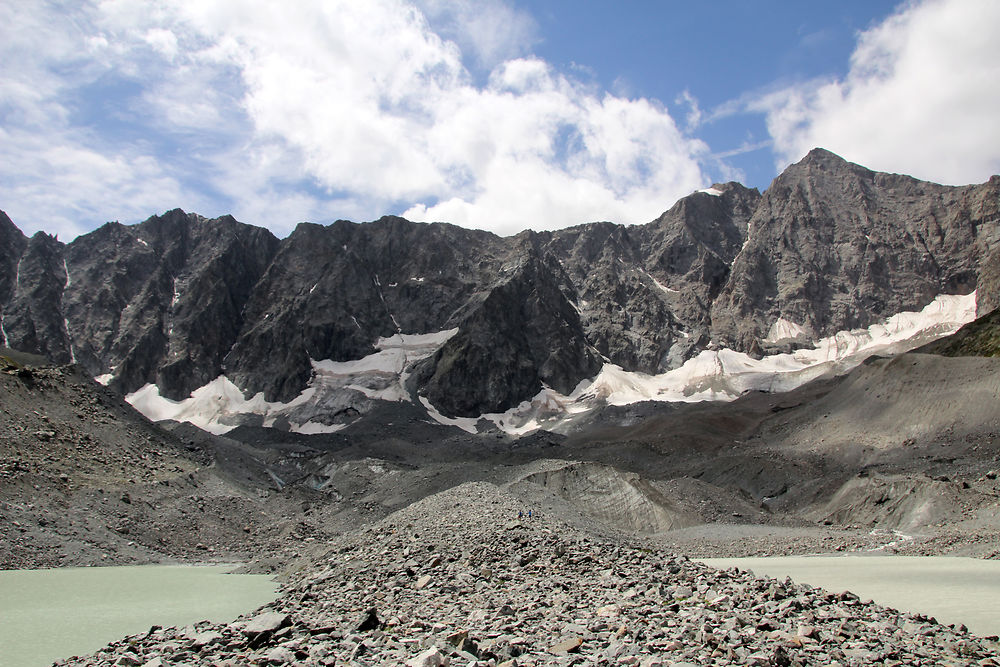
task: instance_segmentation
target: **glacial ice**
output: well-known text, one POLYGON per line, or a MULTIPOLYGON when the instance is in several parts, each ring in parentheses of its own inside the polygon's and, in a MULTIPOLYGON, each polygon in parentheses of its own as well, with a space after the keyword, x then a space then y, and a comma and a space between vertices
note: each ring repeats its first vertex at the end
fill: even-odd
MULTIPOLYGON (((419 398, 433 420, 474 433, 482 418, 515 436, 540 428, 555 429, 572 417, 604 405, 625 405, 642 401, 690 402, 712 400, 733 400, 748 390, 787 391, 824 375, 845 373, 873 354, 902 352, 952 332, 975 317, 975 292, 965 296, 941 295, 919 312, 902 312, 868 328, 840 332, 815 342, 812 347, 757 359, 731 349, 705 350, 676 369, 655 376, 629 371, 607 362, 595 377, 582 382, 567 396, 545 386, 537 395, 506 412, 467 418, 450 418, 440 413, 424 396, 419 398)), ((399 334, 377 340, 377 352, 353 361, 312 360, 314 375, 304 392, 288 403, 266 402, 262 392, 248 399, 228 378, 222 375, 179 402, 162 397, 152 383, 125 397, 133 406, 152 420, 167 419, 186 421, 214 433, 226 433, 240 423, 243 415, 259 415, 266 426, 285 419, 294 433, 329 433, 344 427, 343 423, 327 424, 324 420, 324 406, 370 400, 402 401, 413 400, 404 385, 413 363, 433 355, 458 329, 425 334, 399 334)), ((789 338, 806 330, 791 322, 779 320, 771 328, 768 339, 789 338)), ((105 375, 97 379, 106 383, 112 377, 105 375)))

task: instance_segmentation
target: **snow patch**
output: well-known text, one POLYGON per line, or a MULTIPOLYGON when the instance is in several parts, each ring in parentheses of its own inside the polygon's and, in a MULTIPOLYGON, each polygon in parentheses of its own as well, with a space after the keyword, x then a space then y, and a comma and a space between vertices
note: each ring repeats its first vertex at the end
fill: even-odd
MULTIPOLYGON (((737 257, 745 250, 749 243, 751 239, 751 233, 753 228, 752 221, 748 221, 746 236, 740 250, 737 254, 737 257)), ((735 257, 734 262, 735 264, 735 257)))
POLYGON ((95 381, 104 386, 108 386, 114 378, 113 374, 107 373, 94 377, 95 381))
POLYGON ((64 331, 68 343, 69 349, 71 356, 71 363, 76 364, 77 362, 71 336, 69 332, 69 324, 68 319, 64 318, 63 321, 64 327, 64 331))
POLYGON ((698 190, 698 192, 708 194, 714 196, 721 196, 724 192, 714 187, 710 187, 710 188, 698 190))
POLYGON ((136 241, 140 244, 146 247, 149 247, 149 244, 144 240, 140 238, 136 238, 136 241))
POLYGON ((662 374, 652 375, 627 371, 607 361, 594 379, 583 382, 567 396, 546 388, 530 400, 500 415, 482 415, 510 434, 520 435, 536 428, 555 430, 573 416, 603 405, 625 405, 642 401, 689 402, 711 400, 733 400, 746 391, 759 390, 772 392, 789 391, 823 375, 846 373, 871 355, 882 353, 899 353, 953 332, 975 318, 975 292, 965 296, 941 295, 919 312, 903 312, 865 329, 843 331, 815 342, 813 349, 801 349, 791 353, 767 356, 759 360, 729 349, 703 351, 680 367, 662 374))
POLYGON ((65 274, 64 289, 70 287, 72 283, 69 272, 67 262, 64 258, 63 262, 63 266, 65 274))
POLYGON ((771 326, 767 335, 762 342, 771 343, 775 343, 783 340, 805 338, 811 337, 811 330, 786 319, 779 317, 771 326))
POLYGON ((377 352, 358 360, 339 362, 328 360, 312 360, 313 376, 305 390, 288 403, 266 401, 263 392, 248 399, 238 387, 223 375, 191 393, 189 398, 177 402, 161 396, 157 385, 149 384, 125 397, 141 413, 155 421, 165 419, 188 422, 214 434, 222 434, 247 421, 247 415, 258 415, 265 426, 272 426, 279 421, 287 422, 291 431, 301 433, 331 433, 344 428, 347 424, 326 424, 323 418, 330 413, 330 405, 342 407, 370 400, 404 401, 410 399, 404 385, 412 364, 433 354, 459 330, 453 329, 429 334, 398 334, 376 341, 377 352))
POLYGON ((157 385, 149 384, 126 396, 126 401, 148 418, 154 421, 167 419, 188 422, 214 434, 223 434, 234 428, 237 424, 227 424, 226 419, 232 416, 247 413, 268 414, 275 405, 265 401, 263 393, 259 393, 248 401, 241 391, 225 375, 219 377, 191 393, 190 398, 180 401, 175 401, 160 395, 157 385))
POLYGON ((334 433, 346 428, 347 424, 324 424, 320 422, 310 421, 304 424, 291 426, 290 431, 297 433, 310 435, 313 434, 323 434, 334 433))
POLYGON ((455 426, 463 430, 473 434, 478 433, 476 425, 478 418, 470 418, 466 417, 452 418, 447 417, 440 413, 426 397, 421 396, 419 399, 421 403, 427 409, 429 416, 439 423, 444 425, 455 426))
POLYGON ((358 360, 339 362, 330 360, 312 361, 313 368, 316 373, 325 376, 348 376, 369 373, 401 374, 408 363, 428 357, 459 331, 454 329, 428 334, 396 334, 387 338, 379 338, 374 345, 379 351, 358 360))
POLYGON ((681 291, 674 289, 670 288, 663 284, 659 282, 656 278, 646 271, 642 271, 655 285, 658 288, 662 291, 666 293, 675 294, 679 294, 681 291))

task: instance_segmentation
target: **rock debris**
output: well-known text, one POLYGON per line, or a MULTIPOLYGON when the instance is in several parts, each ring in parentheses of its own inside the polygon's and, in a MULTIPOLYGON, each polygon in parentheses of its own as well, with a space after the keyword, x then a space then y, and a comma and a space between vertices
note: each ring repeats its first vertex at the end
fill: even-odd
POLYGON ((634 665, 642 667, 697 665, 999 665, 997 637, 982 638, 927 617, 895 611, 846 593, 831 592, 735 570, 722 571, 625 539, 598 537, 536 512, 531 520, 516 518, 524 502, 489 483, 468 483, 424 499, 372 525, 334 539, 322 555, 289 563, 286 586, 276 601, 229 624, 200 623, 184 628, 151 628, 148 633, 124 639, 91 656, 56 662, 59 666, 97 667, 262 666, 405 665, 409 667, 569 665, 634 665))

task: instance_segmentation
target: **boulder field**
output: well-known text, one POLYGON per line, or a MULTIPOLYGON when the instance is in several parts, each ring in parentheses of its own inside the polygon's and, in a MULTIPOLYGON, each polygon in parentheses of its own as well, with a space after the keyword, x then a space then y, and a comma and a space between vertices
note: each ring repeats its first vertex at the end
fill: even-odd
POLYGON ((720 571, 626 538, 608 538, 579 530, 538 511, 491 483, 468 483, 428 497, 373 524, 338 537, 287 567, 287 582, 278 600, 227 625, 201 623, 185 628, 151 628, 148 633, 124 639, 91 656, 59 661, 61 667, 210 665, 214 667, 253 665, 405 665, 409 667, 513 665, 864 665, 997 665, 998 639, 972 636, 964 627, 945 626, 928 617, 897 612, 845 592, 831 592, 735 570, 720 571))

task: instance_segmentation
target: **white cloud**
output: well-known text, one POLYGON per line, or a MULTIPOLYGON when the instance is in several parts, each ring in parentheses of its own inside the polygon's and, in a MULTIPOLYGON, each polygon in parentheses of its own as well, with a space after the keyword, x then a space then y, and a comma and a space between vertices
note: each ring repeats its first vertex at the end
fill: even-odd
POLYGON ((1000 22, 1000 4, 992 0, 932 0, 906 5, 879 25, 861 33, 845 80, 817 81, 766 95, 753 106, 767 113, 768 128, 773 137, 781 166, 798 159, 812 147, 821 146, 874 169, 905 173, 929 180, 952 184, 982 182, 1000 170, 1000 123, 996 122, 1000 99, 1000 42, 995 35, 1000 22))
POLYGON ((169 60, 172 60, 178 54, 178 44, 176 36, 171 30, 157 29, 151 29, 145 33, 145 41, 155 50, 169 60))
POLYGON ((138 151, 107 154, 88 147, 71 133, 44 136, 0 130, 0 142, 12 158, 0 164, 0 178, 4 183, 2 194, 5 202, 2 206, 16 224, 27 234, 42 230, 59 235, 62 240, 67 241, 92 228, 98 223, 110 220, 134 221, 185 203, 207 203, 203 201, 192 202, 190 194, 183 192, 179 183, 163 170, 157 159, 138 151))
POLYGON ((92 127, 76 124, 80 103, 72 91, 96 84, 108 71, 107 53, 114 48, 93 26, 91 7, 85 5, 77 15, 68 16, 37 3, 8 3, 0 9, 0 60, 7 64, 0 76, 0 113, 4 119, 0 131, 0 205, 27 235, 43 229, 67 240, 109 219, 136 220, 166 208, 188 203, 205 203, 185 192, 176 179, 164 170, 160 159, 137 142, 130 145, 110 144, 92 127))
POLYGON ((699 105, 697 98, 694 97, 689 90, 685 89, 675 100, 675 104, 679 106, 688 106, 688 111, 686 117, 686 126, 688 130, 693 130, 699 126, 703 117, 703 113, 699 105))
POLYGON ((529 55, 532 47, 540 41, 537 24, 531 16, 500 0, 417 0, 418 5, 427 17, 433 30, 443 38, 455 42, 464 53, 470 53, 479 67, 490 70, 504 61, 529 55))
POLYGON ((368 218, 402 210, 417 219, 439 219, 510 234, 527 227, 554 228, 596 219, 644 223, 705 181, 698 163, 709 150, 679 130, 667 110, 654 102, 605 94, 529 55, 538 30, 531 18, 502 1, 422 0, 419 8, 402 0, 312 0, 280 5, 262 0, 103 0, 65 15, 45 5, 1 11, 31 37, 32 50, 7 27, 1 54, 8 65, 0 76, 0 110, 5 114, 6 150, 19 155, 0 168, 7 183, 0 202, 21 225, 26 210, 48 229, 55 219, 68 232, 114 216, 135 219, 178 205, 210 216, 230 210, 248 222, 286 227, 301 219, 368 218), (469 68, 490 68, 485 79, 469 68))

